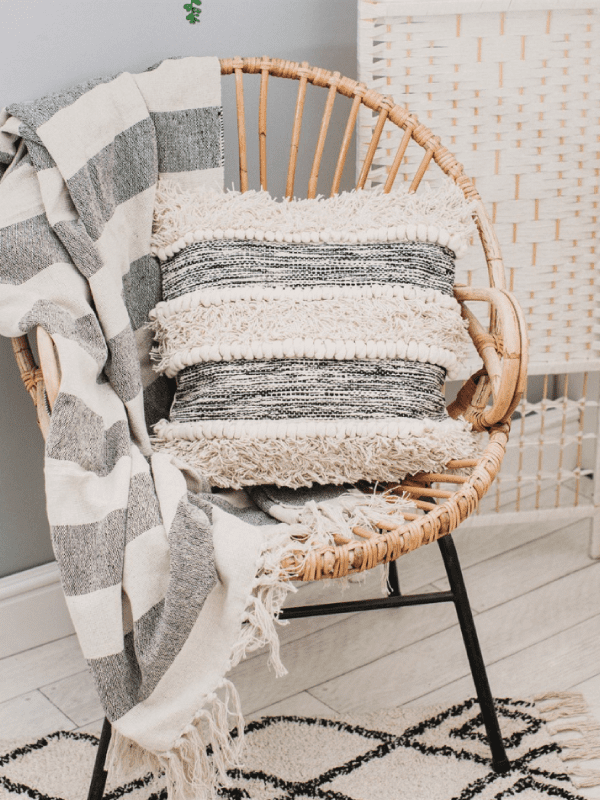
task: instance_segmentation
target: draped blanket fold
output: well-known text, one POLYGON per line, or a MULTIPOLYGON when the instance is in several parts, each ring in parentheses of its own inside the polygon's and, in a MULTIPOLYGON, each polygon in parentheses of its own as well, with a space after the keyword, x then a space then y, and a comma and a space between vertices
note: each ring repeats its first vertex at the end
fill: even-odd
MULTIPOLYGON (((222 121, 219 61, 211 57, 168 60, 139 75, 125 73, 93 81, 36 101, 12 105, 0 115, 0 334, 14 338, 42 326, 54 339, 61 373, 60 391, 53 408, 45 455, 47 510, 66 599, 80 643, 113 730, 109 763, 117 772, 141 766, 165 771, 171 800, 212 798, 240 758, 242 724, 237 693, 226 675, 249 651, 270 643, 275 673, 283 674, 274 621, 291 586, 290 573, 314 545, 331 544, 337 526, 369 525, 369 516, 390 513, 385 501, 353 497, 319 496, 303 510, 292 498, 264 490, 256 492, 257 508, 243 508, 212 492, 204 479, 173 456, 153 451, 147 430, 169 411, 172 384, 151 369, 148 313, 160 299, 160 269, 150 247, 155 191, 159 178, 166 178, 184 188, 223 185, 222 121), (239 736, 231 736, 228 729, 237 723, 239 736)), ((401 512, 398 498, 392 513, 401 512)))

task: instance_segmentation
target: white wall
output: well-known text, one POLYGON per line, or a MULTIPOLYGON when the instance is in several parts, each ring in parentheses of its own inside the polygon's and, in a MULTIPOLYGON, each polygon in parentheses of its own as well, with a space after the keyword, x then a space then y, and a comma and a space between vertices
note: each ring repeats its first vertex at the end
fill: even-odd
MULTIPOLYGON (((178 55, 255 56, 267 55, 311 63, 356 78, 356 0, 203 0, 201 22, 192 26, 186 21, 183 0, 35 0, 0 0, 0 25, 3 33, 0 51, 0 107, 52 92, 93 77, 127 71, 140 71, 165 58, 178 55)), ((42 442, 28 397, 20 382, 9 342, 0 339, 0 577, 47 562, 53 559, 45 517, 42 472, 42 442)), ((290 122, 269 116, 269 138, 284 137, 290 122)), ((314 138, 318 123, 316 119, 303 131, 307 142, 314 138)), ((280 88, 274 85, 269 99, 271 111, 280 98, 280 88)), ((227 172, 229 183, 235 172, 235 161, 230 157, 227 172)), ((281 192, 281 182, 276 180, 271 190, 281 192)), ((276 147, 277 155, 285 157, 285 147, 276 147)), ((231 110, 226 115, 226 130, 232 121, 231 110)), ((226 136, 226 156, 233 138, 226 136)), ((277 170, 276 160, 270 164, 272 172, 277 170)))

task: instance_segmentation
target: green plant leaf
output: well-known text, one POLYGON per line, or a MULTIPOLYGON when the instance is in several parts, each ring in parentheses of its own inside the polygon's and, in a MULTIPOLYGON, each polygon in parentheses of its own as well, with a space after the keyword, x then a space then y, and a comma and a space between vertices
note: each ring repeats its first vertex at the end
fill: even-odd
POLYGON ((193 12, 192 12, 186 16, 186 19, 191 23, 189 24, 193 24, 199 21, 195 13, 193 12))
POLYGON ((200 5, 202 4, 202 0, 191 0, 191 2, 197 4, 195 5, 200 5))
POLYGON ((191 11, 193 10, 193 6, 191 3, 187 3, 183 6, 186 11, 191 11))

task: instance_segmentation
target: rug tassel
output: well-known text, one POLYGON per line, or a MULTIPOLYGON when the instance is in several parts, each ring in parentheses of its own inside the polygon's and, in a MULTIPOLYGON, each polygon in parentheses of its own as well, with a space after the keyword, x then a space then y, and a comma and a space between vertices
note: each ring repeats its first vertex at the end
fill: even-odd
POLYGON ((600 785, 600 770, 593 770, 577 768, 568 768, 567 772, 574 786, 579 789, 595 787, 600 785))
MULTIPOLYGON (((600 758, 600 725, 590 717, 588 707, 582 694, 570 692, 549 692, 533 697, 540 716, 548 725, 548 732, 555 737, 561 733, 574 732, 575 736, 568 738, 554 738, 561 749, 559 756, 564 761, 578 760, 587 761, 600 758)), ((579 766, 568 767, 567 772, 576 788, 585 788, 600 785, 600 770, 586 769, 579 766)))
POLYGON ((548 729, 552 736, 560 733, 572 731, 600 734, 600 725, 594 721, 588 721, 584 722, 580 721, 575 721, 563 718, 562 720, 548 725, 548 729))
POLYGON ((588 710, 582 694, 569 692, 548 692, 534 697, 534 701, 538 707, 538 710, 544 721, 549 722, 560 718, 587 714, 588 710))

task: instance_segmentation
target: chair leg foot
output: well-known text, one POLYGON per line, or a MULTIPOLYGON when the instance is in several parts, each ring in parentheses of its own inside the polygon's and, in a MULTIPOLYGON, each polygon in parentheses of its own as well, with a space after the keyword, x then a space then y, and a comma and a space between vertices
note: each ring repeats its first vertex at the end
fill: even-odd
POLYGON ((455 545, 450 534, 438 540, 451 589, 454 596, 454 602, 473 678, 491 752, 493 770, 498 773, 504 773, 510 769, 510 762, 506 753, 482 654, 455 545))
POLYGON ((107 772, 105 769, 106 758, 111 736, 111 726, 109 720, 105 717, 102 729, 90 785, 87 800, 102 800, 104 792, 107 776, 107 772))

